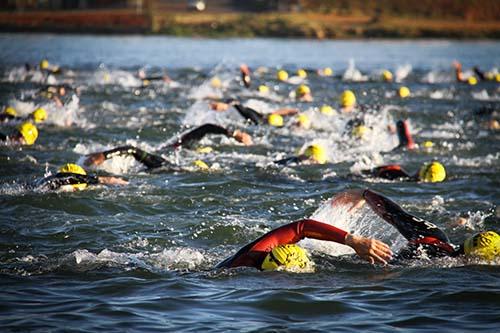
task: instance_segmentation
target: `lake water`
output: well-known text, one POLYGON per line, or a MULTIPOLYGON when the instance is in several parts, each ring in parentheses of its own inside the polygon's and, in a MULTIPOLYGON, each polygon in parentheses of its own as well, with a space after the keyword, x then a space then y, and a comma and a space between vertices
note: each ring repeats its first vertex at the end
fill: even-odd
MULTIPOLYGON (((48 120, 39 127, 39 138, 32 147, 0 146, 0 327, 7 332, 88 331, 142 332, 191 331, 287 332, 291 331, 352 332, 469 331, 498 332, 500 320, 500 266, 462 259, 420 259, 400 265, 374 266, 359 260, 345 246, 309 240, 302 241, 316 263, 315 273, 261 272, 255 269, 213 270, 215 265, 250 241, 279 226, 308 216, 366 236, 376 236, 397 251, 405 242, 395 231, 366 208, 353 217, 324 203, 334 195, 348 189, 369 187, 385 194, 414 214, 435 222, 457 244, 480 230, 500 230, 499 132, 487 128, 488 117, 476 114, 483 107, 499 110, 500 84, 480 81, 476 86, 455 82, 452 60, 462 61, 466 75, 472 74, 471 66, 498 73, 500 42, 491 41, 321 41, 265 39, 196 39, 163 37, 0 34, 0 107, 12 105, 22 116, 41 106, 48 110, 48 120), (56 171, 63 163, 81 161, 85 154, 130 143, 161 155, 176 165, 175 169, 148 172, 131 158, 118 157, 89 172, 126 177, 128 186, 95 186, 79 192, 43 193, 29 190, 25 185, 56 171), (283 107, 296 107, 311 119, 312 129, 295 128, 295 117, 287 117, 283 129, 247 124, 234 110, 218 113, 209 109, 207 97, 235 97, 264 113, 283 107), (164 144, 188 128, 205 123, 213 123, 252 133, 254 145, 247 147, 225 137, 207 136, 199 143, 214 150, 205 154, 195 150, 169 151, 164 144), (433 158, 444 163, 449 177, 441 183, 396 182, 355 176, 362 169, 397 162, 413 173, 433 158), (317 110, 325 103, 338 110, 338 97, 345 88, 353 90, 363 108, 354 116, 362 116, 370 129, 363 139, 354 138, 345 127, 354 115, 337 113, 329 117, 317 110), (278 167, 272 161, 297 153, 313 142, 327 147, 328 164, 278 167), (277 68, 284 68, 292 75, 299 68, 306 68, 314 99, 313 103, 296 102, 291 96, 300 79, 285 83, 275 80, 277 68), (409 119, 414 139, 422 147, 414 151, 391 151, 398 143, 387 127, 400 119, 409 119), (38 93, 47 83, 71 86, 62 108, 38 93), (48 76, 36 70, 26 71, 23 64, 36 65, 43 57, 66 70, 61 74, 48 76), (245 89, 239 79, 239 65, 244 62, 253 70, 252 89, 245 89), (153 76, 168 74, 173 82, 154 81, 146 87, 136 74, 141 68, 153 76), (380 78, 383 69, 391 70, 399 82, 385 83, 380 78), (409 87, 412 96, 402 100, 395 91, 402 85, 409 87), (317 76, 316 69, 332 67, 334 77, 317 76), (210 166, 208 171, 200 170, 192 163, 200 158, 210 166), (271 90, 266 94, 256 91, 259 84, 266 84, 271 90), (433 141, 433 148, 423 148, 423 141, 433 141), (222 84, 214 87, 214 77, 222 84)), ((0 132, 8 133, 13 127, 3 123, 0 132)))

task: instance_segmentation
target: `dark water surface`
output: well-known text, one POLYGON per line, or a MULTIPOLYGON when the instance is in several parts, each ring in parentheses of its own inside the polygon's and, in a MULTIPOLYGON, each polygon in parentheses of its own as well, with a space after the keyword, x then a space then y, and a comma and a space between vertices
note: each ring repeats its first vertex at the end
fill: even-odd
MULTIPOLYGON (((307 240, 303 242, 317 264, 314 273, 262 272, 253 269, 213 270, 213 266, 252 240, 285 223, 309 216, 354 232, 379 237, 397 250, 405 243, 397 233, 367 209, 352 217, 323 204, 332 196, 347 189, 369 187, 382 192, 413 213, 436 223, 457 244, 479 230, 499 230, 499 132, 486 128, 487 117, 474 114, 482 107, 499 109, 500 97, 499 82, 480 82, 474 86, 456 83, 450 62, 460 59, 468 76, 473 65, 495 72, 499 67, 499 42, 409 41, 325 41, 260 39, 252 40, 215 40, 156 37, 121 37, 0 34, 0 106, 12 105, 23 115, 42 105, 50 115, 48 121, 39 127, 40 134, 35 146, 0 148, 0 331, 144 331, 231 331, 256 332, 277 331, 498 332, 500 320, 500 263, 489 264, 463 259, 421 259, 404 265, 372 266, 355 258, 344 246, 307 240), (130 143, 164 156, 177 168, 151 173, 129 158, 116 158, 91 172, 125 177, 131 184, 123 187, 95 186, 79 192, 40 193, 28 190, 24 185, 55 171, 64 163, 77 161, 87 153, 130 143), (287 118, 285 128, 258 127, 244 123, 234 110, 219 114, 208 109, 207 96, 223 98, 236 97, 265 113, 280 107, 297 107, 311 118, 313 129, 306 130, 294 128, 294 117, 287 118), (251 132, 255 145, 248 148, 230 139, 213 136, 202 139, 201 145, 213 147, 213 153, 204 154, 195 150, 168 151, 164 144, 188 127, 210 122, 251 132), (351 176, 362 169, 398 162, 412 172, 431 159, 438 159, 447 167, 448 181, 436 184, 382 181, 351 176), (326 103, 338 109, 338 97, 344 89, 353 89, 365 111, 358 111, 371 129, 365 139, 354 139, 345 126, 353 115, 322 115, 317 108, 326 103), (289 95, 298 85, 277 82, 274 72, 282 66, 292 75, 298 67, 308 69, 314 103, 295 102, 289 95), (271 161, 295 154, 312 142, 328 148, 329 164, 276 167, 271 161), (399 119, 409 119, 416 143, 432 140, 434 148, 391 152, 397 143, 386 127, 399 119), (73 88, 60 108, 37 93, 47 83, 66 83, 73 88), (44 57, 68 70, 61 75, 51 77, 23 69, 24 63, 36 64, 44 57), (154 82, 145 88, 135 74, 142 67, 151 75, 169 74, 174 83, 154 82), (254 70, 252 90, 245 89, 239 81, 239 63, 245 62, 254 70), (390 69, 402 82, 384 83, 379 78, 383 69, 390 69), (328 66, 334 69, 335 77, 319 77, 314 70, 328 66), (395 91, 404 84, 413 92, 409 99, 400 99, 395 91), (200 158, 210 166, 210 171, 201 171, 192 163, 200 158), (257 85, 266 83, 272 90, 267 95, 256 92, 257 85), (347 73, 350 61, 366 78, 347 73), (219 89, 211 84, 216 76, 223 85, 219 89), (455 224, 460 216, 464 224, 455 224)), ((3 124, 0 132, 7 133, 13 126, 3 124)))

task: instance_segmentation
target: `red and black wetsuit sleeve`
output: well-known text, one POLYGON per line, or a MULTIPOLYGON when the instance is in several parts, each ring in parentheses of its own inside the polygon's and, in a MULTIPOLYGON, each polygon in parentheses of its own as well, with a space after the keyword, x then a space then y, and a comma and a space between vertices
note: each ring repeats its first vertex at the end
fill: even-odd
POLYGON ((345 244, 345 238, 348 232, 330 225, 313 220, 305 219, 282 226, 268 233, 239 250, 236 254, 229 258, 218 264, 216 268, 246 266, 261 269, 262 262, 268 253, 275 247, 279 245, 293 244, 305 238, 311 238, 320 240, 333 241, 338 243, 345 244))
POLYGON ((201 126, 200 126, 185 134, 180 137, 177 142, 172 145, 174 148, 181 147, 188 147, 195 143, 201 140, 205 135, 210 134, 221 134, 231 138, 232 132, 225 128, 217 125, 211 124, 206 124, 201 126))
POLYGON ((256 125, 261 124, 264 122, 264 116, 255 110, 251 108, 243 106, 240 104, 234 104, 235 109, 237 110, 239 114, 247 120, 251 121, 252 123, 256 125))
POLYGON ((160 156, 154 155, 135 147, 129 145, 127 146, 123 146, 119 147, 103 152, 105 159, 109 159, 116 156, 132 156, 137 161, 141 163, 150 169, 160 167, 166 165, 168 162, 160 156))
POLYGON ((47 190, 56 190, 63 186, 67 185, 71 185, 84 184, 93 185, 98 184, 98 177, 95 175, 84 175, 73 173, 57 173, 57 174, 49 176, 39 180, 30 186, 33 189, 42 191, 47 190))
POLYGON ((393 164, 391 165, 387 165, 375 168, 371 170, 368 173, 375 177, 387 179, 391 180, 398 179, 409 179, 407 180, 413 179, 413 176, 411 175, 399 165, 397 164, 393 164))
POLYGON ((393 201, 382 195, 371 190, 367 190, 363 192, 363 197, 376 214, 393 226, 409 241, 410 247, 413 245, 427 245, 435 251, 437 255, 443 255, 455 256, 455 248, 450 242, 446 234, 433 223, 412 215, 405 211, 393 201))

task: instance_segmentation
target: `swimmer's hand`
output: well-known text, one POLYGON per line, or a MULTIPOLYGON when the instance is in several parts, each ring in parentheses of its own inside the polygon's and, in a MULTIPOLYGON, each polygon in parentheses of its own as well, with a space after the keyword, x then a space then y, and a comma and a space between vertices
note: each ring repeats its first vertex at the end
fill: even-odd
POLYGON ((249 134, 244 132, 240 130, 235 130, 232 135, 234 139, 235 139, 239 142, 243 143, 243 144, 248 146, 253 144, 252 138, 249 134))
POLYGON ((227 111, 229 107, 229 104, 222 102, 212 102, 211 104, 210 102, 210 107, 212 110, 220 112, 227 111))
POLYGON ((99 175, 98 180, 100 184, 111 185, 127 185, 129 182, 123 179, 118 177, 106 176, 100 176, 99 175))
POLYGON ((87 155, 86 158, 83 163, 86 166, 97 166, 102 164, 105 160, 106 159, 104 154, 101 152, 97 152, 99 153, 95 153, 87 155))
POLYGON ((387 244, 377 240, 360 236, 353 235, 348 233, 345 239, 345 244, 349 246, 354 249, 357 254, 363 259, 373 264, 377 263, 385 265, 390 260, 392 256, 392 252, 387 244))

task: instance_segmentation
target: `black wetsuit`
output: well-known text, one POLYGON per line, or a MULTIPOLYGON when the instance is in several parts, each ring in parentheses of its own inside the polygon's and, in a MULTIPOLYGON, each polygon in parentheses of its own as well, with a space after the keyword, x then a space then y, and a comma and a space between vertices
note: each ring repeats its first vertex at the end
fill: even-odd
POLYGON ((10 114, 5 113, 1 113, 3 114, 0 114, 0 122, 8 122, 14 120, 19 118, 15 116, 10 114))
MULTIPOLYGON (((129 145, 118 147, 101 153, 105 156, 105 160, 117 156, 132 156, 136 161, 141 163, 149 169, 153 169, 172 165, 167 160, 160 156, 152 154, 138 148, 129 145)), ((206 134, 221 134, 230 137, 232 136, 232 131, 217 125, 209 124, 205 124, 183 135, 174 143, 170 145, 171 148, 188 147, 201 140, 206 134)))
POLYGON ((246 120, 251 122, 256 125, 263 124, 265 123, 265 116, 261 114, 252 108, 246 107, 238 103, 234 103, 231 105, 233 105, 240 115, 246 119, 246 120))
POLYGON ((412 175, 404 169, 398 164, 393 164, 391 165, 386 165, 378 167, 368 170, 363 170, 362 173, 364 175, 369 175, 374 177, 386 179, 391 180, 395 180, 418 181, 418 175, 412 175))
POLYGON ((66 185, 75 185, 82 184, 93 185, 98 184, 98 177, 95 175, 84 175, 73 173, 60 172, 53 175, 46 177, 35 182, 29 185, 31 189, 43 191, 53 191, 58 189, 66 185))
POLYGON ((402 250, 396 255, 394 260, 409 259, 418 258, 424 251, 428 257, 438 257, 449 256, 454 257, 463 254, 463 248, 454 246, 449 240, 446 234, 434 224, 430 222, 412 215, 405 211, 395 203, 386 197, 371 190, 364 190, 363 197, 377 215, 396 228, 408 241, 408 246, 402 250))

